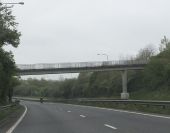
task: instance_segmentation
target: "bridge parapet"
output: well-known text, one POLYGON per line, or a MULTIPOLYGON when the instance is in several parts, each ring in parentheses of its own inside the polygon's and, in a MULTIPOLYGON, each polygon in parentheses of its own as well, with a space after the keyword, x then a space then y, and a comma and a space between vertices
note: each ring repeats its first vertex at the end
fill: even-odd
POLYGON ((48 63, 31 64, 18 64, 17 67, 18 69, 23 70, 28 70, 45 69, 54 69, 71 68, 89 68, 98 67, 109 66, 107 67, 112 66, 128 66, 141 65, 145 65, 149 62, 146 60, 118 60, 116 61, 111 61, 95 62, 81 62, 65 63, 52 63, 46 64, 48 63))

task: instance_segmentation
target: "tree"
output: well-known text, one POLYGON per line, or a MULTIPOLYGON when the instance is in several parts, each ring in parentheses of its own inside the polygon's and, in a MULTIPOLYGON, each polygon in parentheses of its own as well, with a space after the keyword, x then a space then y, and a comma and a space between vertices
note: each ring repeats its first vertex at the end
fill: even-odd
POLYGON ((139 51, 136 57, 137 60, 148 60, 153 56, 155 55, 155 51, 156 51, 153 45, 148 45, 144 48, 139 50, 139 51))
POLYGON ((4 46, 5 45, 13 45, 11 46, 16 47, 18 46, 20 41, 19 36, 20 38, 21 34, 22 33, 18 32, 17 27, 18 23, 15 22, 15 16, 12 15, 12 13, 11 9, 4 6, 0 5, 0 47, 4 46))
POLYGON ((159 46, 159 51, 162 52, 166 50, 170 49, 170 43, 169 38, 168 40, 166 36, 164 36, 164 37, 161 41, 160 48, 159 46))
POLYGON ((6 101, 6 97, 9 96, 9 100, 11 100, 11 94, 14 85, 15 85, 14 81, 17 80, 13 77, 15 74, 15 69, 16 71, 15 63, 12 52, 8 52, 3 49, 3 46, 6 45, 10 45, 14 47, 16 47, 19 45, 21 33, 19 31, 18 33, 17 27, 18 23, 15 22, 15 16, 12 15, 12 13, 11 9, 6 7, 2 5, 0 5, 0 97, 1 101, 6 101))
POLYGON ((151 76, 152 74, 151 80, 152 78, 152 82, 154 80, 155 82, 159 84, 160 85, 158 85, 154 83, 157 86, 162 85, 169 86, 170 82, 170 59, 169 61, 170 57, 170 49, 166 49, 166 50, 162 52, 153 58, 150 63, 149 63, 147 68, 149 69, 150 73, 151 76))
POLYGON ((8 93, 11 88, 9 87, 12 87, 13 83, 12 83, 14 79, 13 76, 15 73, 15 63, 13 59, 13 56, 11 52, 8 52, 4 51, 1 47, 0 49, 0 87, 1 93, 0 98, 4 101, 6 100, 6 96, 10 93, 8 93))

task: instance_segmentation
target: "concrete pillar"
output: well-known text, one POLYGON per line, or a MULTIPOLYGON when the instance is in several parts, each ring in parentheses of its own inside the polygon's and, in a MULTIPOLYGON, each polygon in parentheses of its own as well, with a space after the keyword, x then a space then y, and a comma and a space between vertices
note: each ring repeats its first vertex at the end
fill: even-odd
POLYGON ((123 92, 121 94, 121 99, 128 99, 129 97, 129 93, 127 91, 127 70, 124 70, 121 72, 122 76, 122 84, 123 92))

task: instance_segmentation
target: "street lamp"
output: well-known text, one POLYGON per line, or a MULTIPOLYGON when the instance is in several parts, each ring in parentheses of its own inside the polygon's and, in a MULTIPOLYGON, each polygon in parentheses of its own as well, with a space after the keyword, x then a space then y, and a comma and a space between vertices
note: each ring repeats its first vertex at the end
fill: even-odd
POLYGON ((108 54, 104 53, 102 54, 96 54, 98 55, 102 55, 106 56, 108 62, 109 57, 108 59, 108 54))
POLYGON ((12 2, 5 3, 1 2, 1 0, 0 1, 0 5, 5 5, 6 8, 11 8, 15 5, 17 4, 22 5, 24 5, 24 2, 19 2, 17 3, 15 2, 16 3, 12 2), (7 5, 12 5, 8 7, 7 6, 7 5))
POLYGON ((0 5, 5 5, 9 4, 14 5, 15 4, 24 5, 24 2, 12 3, 13 2, 5 3, 0 2, 0 5))

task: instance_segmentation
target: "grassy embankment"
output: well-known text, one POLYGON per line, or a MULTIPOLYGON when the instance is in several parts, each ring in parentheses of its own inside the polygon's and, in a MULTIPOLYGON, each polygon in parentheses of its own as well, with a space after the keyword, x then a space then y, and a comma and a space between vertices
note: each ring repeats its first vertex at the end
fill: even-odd
POLYGON ((9 119, 17 119, 17 117, 19 117, 24 111, 25 110, 23 106, 19 105, 15 106, 14 106, 10 108, 3 110, 0 111, 0 126, 4 124, 2 123, 7 123, 11 120, 9 119))
POLYGON ((157 90, 151 91, 144 90, 138 91, 131 93, 131 99, 135 99, 150 100, 159 100, 166 101, 170 101, 170 89, 161 89, 157 90))
MULTIPOLYGON (((144 112, 160 114, 170 115, 170 106, 166 106, 164 109, 162 106, 152 106, 142 105, 126 104, 122 104, 106 103, 83 103, 77 102, 77 104, 81 104, 86 105, 95 106, 109 108, 119 109, 135 111, 144 112)), ((170 90, 166 89, 162 89, 162 90, 151 91, 143 90, 134 92, 130 94, 130 98, 136 100, 152 100, 169 101, 170 99, 170 90)))

